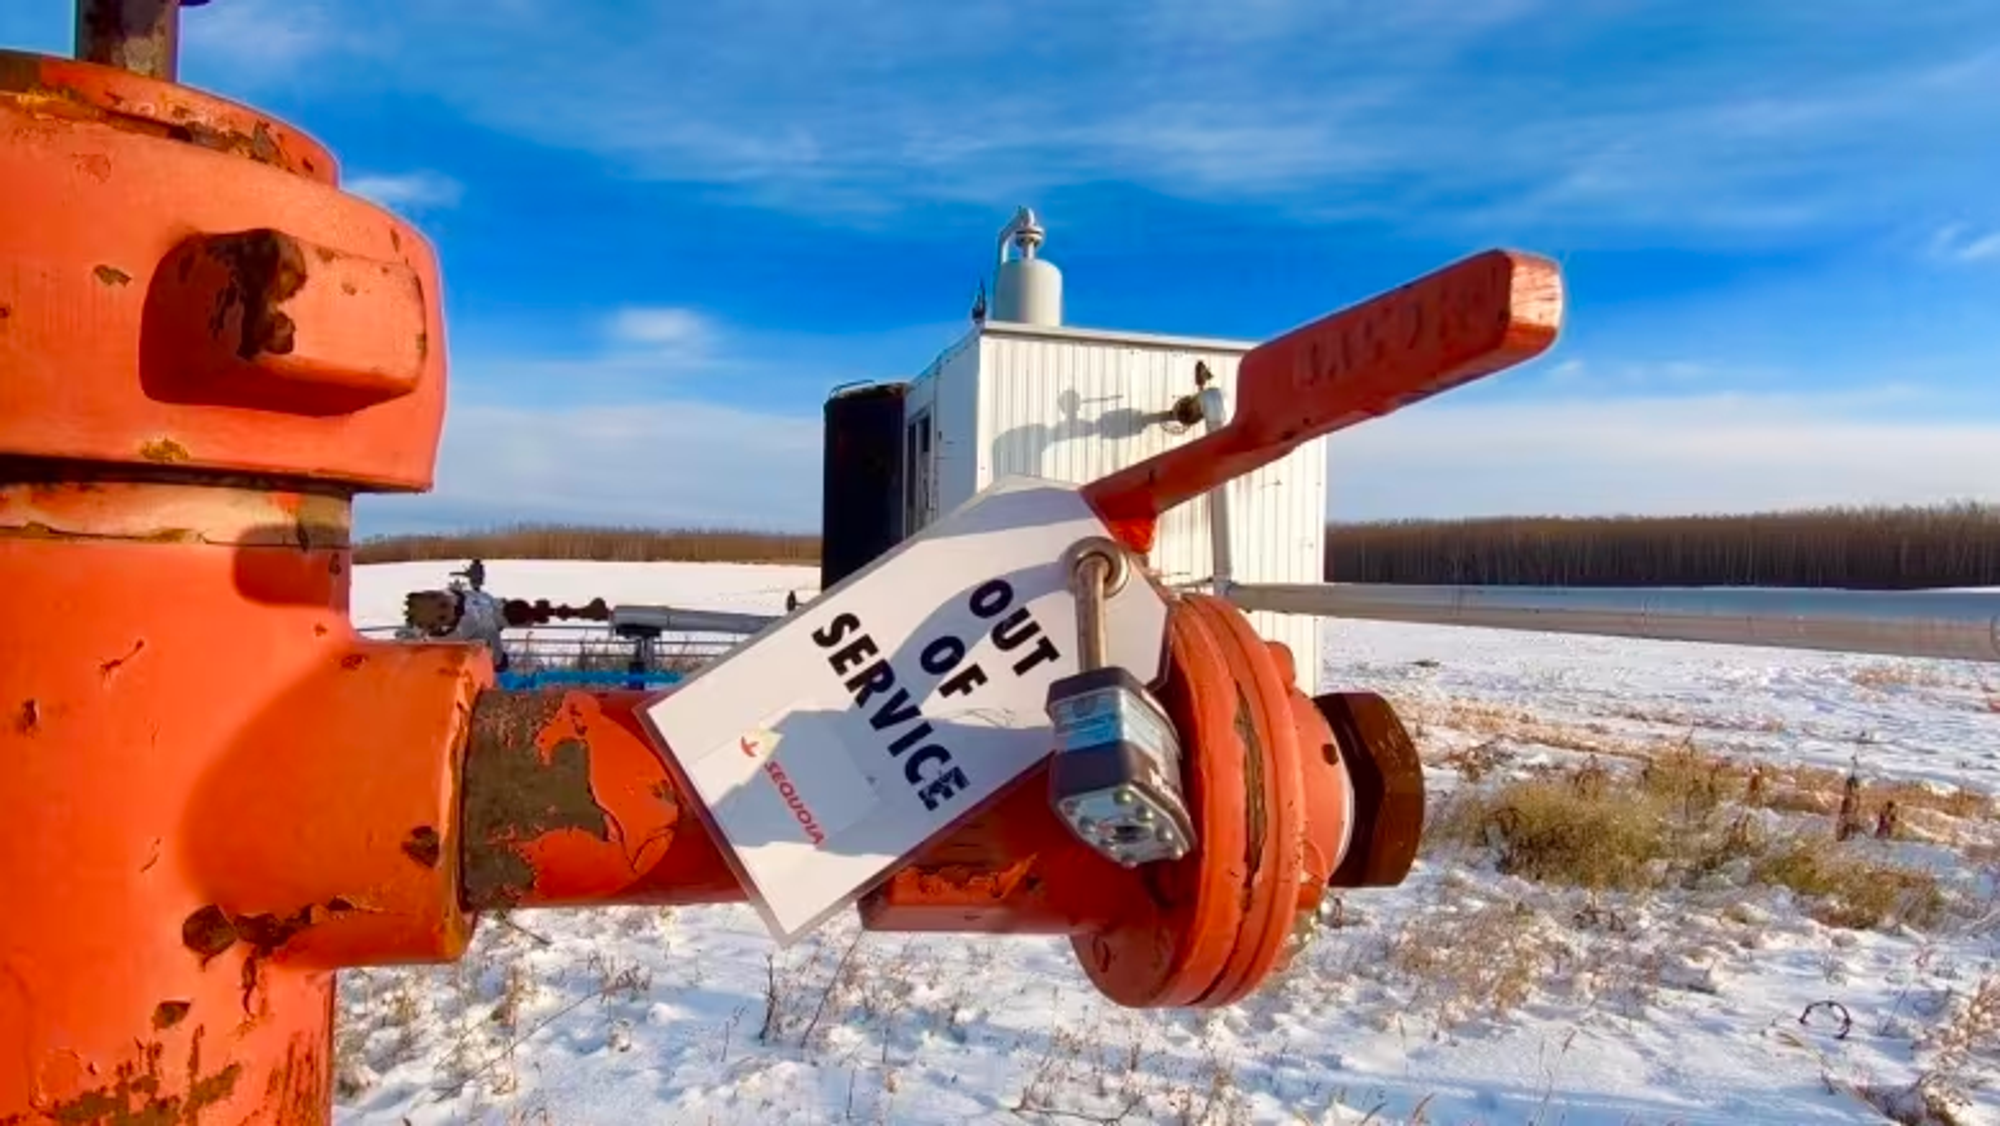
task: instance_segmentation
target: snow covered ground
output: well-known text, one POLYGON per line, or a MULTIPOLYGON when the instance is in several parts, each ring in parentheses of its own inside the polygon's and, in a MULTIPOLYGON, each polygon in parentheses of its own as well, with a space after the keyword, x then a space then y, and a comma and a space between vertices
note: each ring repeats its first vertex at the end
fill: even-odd
MULTIPOLYGON (((1892 796, 1904 813, 1898 839, 1840 845, 1840 862, 1909 865, 1934 876, 1930 912, 1876 925, 1828 926, 1848 902, 1740 855, 1695 878, 1600 894, 1500 871, 1497 849, 1434 839, 1404 887, 1352 894, 1299 960, 1248 1002, 1216 1014, 1127 1012, 1098 1000, 1058 942, 864 934, 845 919, 778 953, 748 908, 527 913, 484 925, 470 955, 455 966, 343 975, 338 1110, 341 1122, 758 1123, 803 1122, 1574 1123, 1856 1123, 1924 1120, 1907 1092, 1921 1078, 1940 1122, 1999 1124, 2000 950, 2000 669, 1964 664, 1346 622, 1322 628, 1327 684, 1377 690, 1398 703, 1425 756, 1435 818, 1520 779, 1553 779, 1563 791, 1605 768, 1626 788, 1679 760, 1769 771, 1764 798, 1721 806, 1732 833, 1829 839, 1843 774, 1857 772, 1871 813, 1892 796)), ((814 571, 795 567, 490 562, 488 587, 506 597, 646 602, 771 611, 814 588, 814 571)), ((360 567, 353 595, 357 625, 394 623, 405 591, 443 585, 449 563, 360 567)))

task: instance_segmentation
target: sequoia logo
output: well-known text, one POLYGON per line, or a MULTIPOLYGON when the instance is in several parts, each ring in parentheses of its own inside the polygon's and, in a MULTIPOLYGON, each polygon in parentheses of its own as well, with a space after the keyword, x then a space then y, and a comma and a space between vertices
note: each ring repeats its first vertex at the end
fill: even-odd
MULTIPOLYGON (((774 787, 807 838, 815 847, 824 846, 826 834, 792 778, 772 756, 764 762, 760 769, 774 787)), ((760 731, 739 737, 738 749, 746 757, 754 759, 771 748, 775 742, 774 732, 760 731)))

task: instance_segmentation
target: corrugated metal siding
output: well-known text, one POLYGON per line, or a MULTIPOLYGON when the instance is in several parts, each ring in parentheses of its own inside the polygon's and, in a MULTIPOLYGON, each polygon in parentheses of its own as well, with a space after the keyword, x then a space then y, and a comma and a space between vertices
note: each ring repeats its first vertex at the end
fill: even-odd
MULTIPOLYGON (((977 415, 974 407, 979 349, 977 332, 968 334, 937 357, 913 382, 906 398, 904 448, 906 478, 914 468, 906 463, 911 453, 909 427, 927 413, 933 425, 928 471, 917 475, 929 489, 929 520, 933 520, 977 491, 974 483, 977 415)), ((906 526, 906 534, 919 530, 918 524, 906 526)))
POLYGON ((967 499, 982 487, 979 475, 980 432, 978 426, 978 394, 981 348, 976 337, 968 337, 961 347, 943 357, 938 381, 939 455, 939 513, 944 512, 967 499))
MULTIPOLYGON (((1233 391, 1240 352, 1144 346, 1125 341, 1050 339, 988 333, 979 342, 977 372, 952 371, 953 391, 939 390, 940 399, 976 383, 977 479, 953 483, 966 492, 941 499, 952 504, 998 476, 1015 473, 1075 482, 1092 480, 1200 435, 1200 424, 1182 429, 1167 416, 1176 398, 1193 392, 1195 364, 1204 360, 1226 392, 1233 391)), ((1232 485, 1232 536, 1236 578, 1248 582, 1320 582, 1326 495, 1325 444, 1317 442, 1232 485)), ((1151 563, 1169 583, 1197 583, 1213 574, 1206 503, 1199 498, 1165 515, 1151 563)), ((1258 612, 1251 619, 1265 637, 1288 644, 1298 659, 1300 686, 1315 692, 1319 673, 1318 620, 1258 612)))

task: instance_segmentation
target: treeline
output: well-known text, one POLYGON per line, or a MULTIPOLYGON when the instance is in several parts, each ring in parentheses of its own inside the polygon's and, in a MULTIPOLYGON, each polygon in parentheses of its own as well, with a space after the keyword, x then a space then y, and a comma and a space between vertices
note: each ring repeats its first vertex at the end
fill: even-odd
POLYGON ((1478 584, 1558 586, 1751 586, 1886 589, 2000 585, 2000 506, 1962 503, 1931 507, 1845 508, 1709 517, 1506 518, 1445 521, 1400 521, 1330 526, 1327 544, 1327 576, 1341 581, 1392 584, 1478 584))
MULTIPOLYGON (((1327 529, 1326 576, 1340 581, 1373 583, 1575 586, 1755 586, 1899 589, 1946 586, 2000 586, 2000 506, 1965 503, 1930 507, 1829 509, 1729 516, 1560 518, 1538 517, 1333 524, 1327 529)), ((360 563, 474 559, 818 563, 818 536, 729 530, 524 525, 463 534, 380 537, 364 541, 355 550, 360 563)))
POLYGON ((682 561, 817 564, 819 556, 819 536, 712 529, 656 529, 621 527, 595 527, 550 524, 513 526, 471 533, 377 537, 359 542, 354 553, 357 564, 436 560, 511 559, 630 562, 682 561))

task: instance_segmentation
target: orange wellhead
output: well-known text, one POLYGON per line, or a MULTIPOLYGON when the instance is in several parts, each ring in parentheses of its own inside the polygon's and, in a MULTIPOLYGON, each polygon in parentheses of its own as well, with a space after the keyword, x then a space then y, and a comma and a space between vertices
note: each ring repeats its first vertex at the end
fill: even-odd
MULTIPOLYGON (((429 489, 444 414, 446 367, 437 257, 417 229, 339 189, 334 157, 283 122, 170 82, 176 0, 85 0, 79 23, 90 63, 0 52, 0 211, 19 220, 0 224, 0 788, 0 888, 0 1123, 314 1123, 330 1118, 333 974, 342 967, 447 961, 460 956, 485 908, 740 902, 746 896, 677 766, 648 736, 639 692, 502 694, 481 646, 361 641, 348 619, 353 495, 429 489)), ((1292 685, 1291 658, 1220 599, 1173 598, 1162 701, 1180 739, 1196 847, 1182 859, 1126 870, 1083 846, 1051 809, 1037 770, 926 847, 859 903, 870 929, 1068 935, 1084 972, 1108 997, 1131 1006, 1225 1006, 1257 987, 1284 958, 1327 887, 1397 883, 1408 870, 1422 816, 1421 770, 1394 713, 1365 693, 1306 699, 1292 685)), ((1548 344, 1560 306, 1553 267, 1523 255, 1484 255, 1249 354, 1237 423, 1087 491, 1130 546, 1143 552, 1159 511, 1324 432, 1524 358, 1548 344)))

